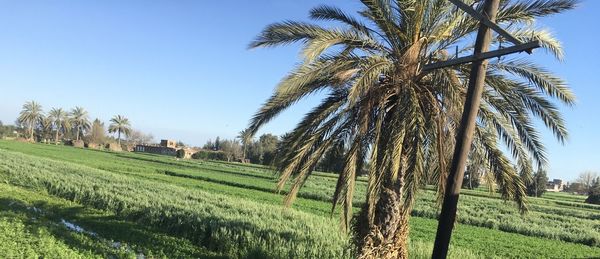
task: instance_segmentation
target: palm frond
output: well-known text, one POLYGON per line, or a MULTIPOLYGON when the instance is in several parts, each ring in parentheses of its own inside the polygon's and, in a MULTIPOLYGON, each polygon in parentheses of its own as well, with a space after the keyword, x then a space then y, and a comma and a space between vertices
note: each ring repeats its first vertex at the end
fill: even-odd
POLYGON ((371 36, 371 30, 362 22, 358 20, 347 14, 340 9, 339 8, 325 5, 321 5, 312 9, 310 12, 310 17, 316 20, 326 20, 337 21, 343 23, 360 32, 366 34, 364 35, 371 36))
POLYGON ((537 18, 560 13, 573 9, 578 5, 578 1, 574 0, 535 0, 531 1, 507 1, 500 9, 497 16, 497 22, 532 22, 536 18, 537 18))
POLYGON ((565 81, 546 70, 530 62, 522 60, 511 60, 511 61, 492 64, 491 67, 501 70, 506 71, 514 75, 519 76, 527 80, 544 93, 548 94, 552 97, 556 98, 560 101, 567 105, 573 105, 576 101, 575 96, 567 85, 565 81))

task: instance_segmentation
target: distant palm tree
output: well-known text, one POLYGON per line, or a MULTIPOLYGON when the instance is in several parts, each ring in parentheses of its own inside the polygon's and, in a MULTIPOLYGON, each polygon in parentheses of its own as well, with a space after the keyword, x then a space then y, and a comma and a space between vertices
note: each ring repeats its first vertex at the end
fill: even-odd
POLYGON ((75 128, 76 132, 76 140, 80 140, 80 135, 82 135, 84 131, 88 130, 91 128, 91 124, 89 120, 88 112, 84 110, 84 108, 78 106, 71 110, 71 122, 75 128))
POLYGON ((109 133, 113 133, 117 132, 118 136, 118 143, 120 146, 121 137, 121 133, 124 133, 127 137, 131 132, 131 126, 129 120, 125 117, 120 115, 116 115, 110 120, 111 124, 109 126, 109 130, 108 128, 109 133))
POLYGON ((70 127, 69 118, 69 114, 61 108, 52 108, 50 112, 49 113, 49 118, 52 120, 55 131, 55 144, 59 144, 59 135, 61 131, 64 131, 70 127))
MULTIPOLYGON (((460 121, 470 69, 468 64, 427 71, 422 70, 425 64, 453 58, 455 45, 459 48, 458 53, 472 52, 473 48, 468 38, 477 31, 479 22, 463 12, 455 11, 455 6, 444 0, 407 0, 389 1, 362 0, 363 7, 357 19, 335 7, 321 6, 311 10, 310 17, 319 21, 334 21, 343 26, 329 27, 303 22, 287 21, 270 25, 251 43, 250 48, 275 46, 302 43, 304 60, 281 81, 272 95, 252 118, 247 132, 251 135, 287 108, 313 93, 324 92, 329 95, 304 117, 281 146, 279 167, 280 177, 278 188, 282 189, 293 177, 293 183, 285 201, 288 206, 293 202, 299 190, 327 150, 340 144, 347 143, 344 166, 333 194, 333 206, 343 205, 342 223, 349 230, 356 178, 365 163, 369 161, 366 202, 355 222, 354 236, 359 258, 407 258, 408 219, 418 190, 428 182, 438 184, 438 195, 443 195, 457 127, 460 121)), ((574 96, 564 81, 534 63, 521 59, 500 59, 488 64, 487 78, 470 157, 482 158, 488 171, 487 177, 496 181, 503 198, 515 200, 522 210, 526 209, 525 184, 532 175, 532 161, 543 168, 547 161, 542 142, 533 120, 539 118, 561 142, 568 135, 563 120, 552 98, 569 106, 574 103, 574 96), (503 142, 508 148, 508 154, 500 147, 503 142)), ((558 58, 562 56, 561 44, 546 31, 535 26, 534 19, 573 8, 576 2, 568 0, 537 0, 533 1, 503 1, 496 22, 508 25, 509 32, 524 41, 539 40, 543 48, 558 58)), ((502 39, 495 35, 493 43, 497 48, 502 39)), ((482 4, 470 2, 481 12, 482 4)))
POLYGON ((47 144, 48 140, 52 138, 53 122, 52 118, 48 116, 43 116, 40 120, 39 129, 39 134, 43 142, 47 144))
POLYGON ((247 147, 250 142, 252 138, 252 136, 248 134, 248 130, 246 129, 239 131, 237 138, 241 141, 242 144, 243 156, 244 163, 246 161, 247 147))
POLYGON ((26 125, 29 132, 29 139, 32 140, 34 139, 34 129, 38 123, 39 123, 43 116, 42 106, 34 101, 29 101, 24 104, 20 113, 18 120, 22 125, 26 125))

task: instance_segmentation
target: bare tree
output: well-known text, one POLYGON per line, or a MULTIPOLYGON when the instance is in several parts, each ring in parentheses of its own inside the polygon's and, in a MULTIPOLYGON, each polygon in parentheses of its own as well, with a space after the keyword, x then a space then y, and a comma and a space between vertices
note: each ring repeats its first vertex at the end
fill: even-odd
POLYGON ((88 142, 96 143, 97 144, 101 144, 105 142, 106 136, 105 134, 106 132, 105 126, 103 122, 102 122, 97 118, 93 121, 88 137, 87 135, 88 142))
POLYGON ((148 144, 152 142, 154 138, 152 134, 147 134, 139 130, 133 129, 132 129, 127 139, 129 143, 134 144, 148 144))
POLYGON ((586 192, 589 191, 593 184, 594 178, 595 180, 598 176, 598 173, 593 171, 583 171, 578 177, 575 182, 582 184, 584 187, 586 192))

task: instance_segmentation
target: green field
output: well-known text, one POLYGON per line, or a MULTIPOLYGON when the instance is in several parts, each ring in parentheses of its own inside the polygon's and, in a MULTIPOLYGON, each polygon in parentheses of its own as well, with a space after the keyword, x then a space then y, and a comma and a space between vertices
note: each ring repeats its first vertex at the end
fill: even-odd
MULTIPOLYGON (((60 146, 0 141, 0 234, 0 250, 8 257, 23 257, 78 258, 101 257, 134 258, 139 255, 174 258, 191 257, 211 258, 230 257, 261 258, 343 258, 351 255, 346 236, 340 232, 338 216, 331 217, 331 194, 336 180, 334 175, 316 172, 301 191, 292 209, 284 210, 281 205, 284 193, 274 192, 276 178, 272 171, 260 166, 195 160, 177 160, 171 157, 133 153, 115 153, 60 146)), ((501 200, 497 195, 479 190, 467 190, 461 196, 458 224, 453 235, 450 258, 587 258, 600 257, 600 206, 582 203, 585 197, 565 194, 548 194, 541 198, 531 198, 527 215, 520 215, 513 204, 501 200)), ((422 190, 418 197, 411 221, 410 250, 413 258, 429 258, 437 224, 436 194, 430 190, 422 190)), ((359 179, 355 199, 357 207, 364 196, 365 179, 359 179)))

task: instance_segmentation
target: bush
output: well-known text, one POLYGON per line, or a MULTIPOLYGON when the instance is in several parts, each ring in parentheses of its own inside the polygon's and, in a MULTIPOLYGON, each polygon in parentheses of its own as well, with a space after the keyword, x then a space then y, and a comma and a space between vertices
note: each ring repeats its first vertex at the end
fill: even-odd
POLYGON ((109 143, 107 144, 106 145, 106 149, 110 150, 111 151, 122 151, 122 150, 121 146, 116 143, 109 143))
POLYGON ((71 142, 73 147, 82 148, 84 148, 85 145, 83 140, 74 140, 71 142))
POLYGON ((533 179, 528 183, 526 187, 526 191, 528 196, 537 197, 541 197, 546 191, 546 185, 549 179, 548 178, 545 170, 539 170, 533 175, 533 179))
POLYGON ((192 157, 194 159, 210 160, 214 160, 227 161, 227 155, 222 151, 214 151, 202 150, 193 154, 192 157))
POLYGON ((102 145, 96 143, 90 142, 89 143, 85 143, 85 147, 91 149, 101 149, 102 147, 102 145))
POLYGON ((587 199, 585 201, 586 203, 595 204, 600 204, 600 178, 596 178, 598 179, 595 179, 593 184, 590 188, 589 195, 587 199))
POLYGON ((131 144, 126 144, 122 143, 121 146, 121 150, 129 152, 133 152, 135 148, 135 146, 131 144))
POLYGON ((185 151, 184 149, 180 149, 176 151, 176 156, 177 158, 181 158, 181 159, 185 158, 185 151))
POLYGON ((586 200, 586 203, 595 204, 599 204, 600 206, 600 192, 597 192, 590 194, 586 200))

